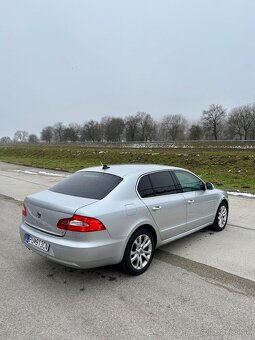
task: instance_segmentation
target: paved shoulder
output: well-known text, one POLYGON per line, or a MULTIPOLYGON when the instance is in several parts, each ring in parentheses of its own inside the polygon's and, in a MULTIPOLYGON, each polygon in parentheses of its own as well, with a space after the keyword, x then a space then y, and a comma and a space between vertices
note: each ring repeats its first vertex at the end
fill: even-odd
POLYGON ((59 181, 68 176, 68 173, 53 170, 41 169, 23 166, 0 162, 0 194, 13 198, 22 202, 26 196, 30 194, 41 190, 45 190, 59 181))

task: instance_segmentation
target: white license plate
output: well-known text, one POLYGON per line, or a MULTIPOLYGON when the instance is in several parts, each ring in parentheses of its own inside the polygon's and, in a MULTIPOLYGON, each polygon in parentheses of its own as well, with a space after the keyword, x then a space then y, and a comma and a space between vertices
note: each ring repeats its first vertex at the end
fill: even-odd
POLYGON ((30 244, 42 250, 47 252, 49 248, 49 244, 46 242, 29 234, 26 234, 26 243, 30 244))

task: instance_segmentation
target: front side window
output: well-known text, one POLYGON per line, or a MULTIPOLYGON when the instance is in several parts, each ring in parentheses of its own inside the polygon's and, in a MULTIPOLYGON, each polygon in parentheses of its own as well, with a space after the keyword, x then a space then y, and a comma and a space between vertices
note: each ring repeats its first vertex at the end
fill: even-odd
POLYGON ((163 172, 158 172, 146 175, 141 178, 138 184, 137 188, 139 193, 142 198, 171 194, 178 192, 179 192, 176 187, 172 177, 169 171, 161 171, 163 172))
POLYGON ((183 192, 196 191, 200 190, 204 190, 204 184, 199 178, 192 174, 188 172, 179 170, 175 170, 174 173, 179 181, 181 185, 183 192))
POLYGON ((122 181, 121 177, 115 175, 97 172, 87 171, 82 171, 74 173, 64 180, 58 183, 48 190, 55 192, 68 195, 100 200, 106 196, 122 181))

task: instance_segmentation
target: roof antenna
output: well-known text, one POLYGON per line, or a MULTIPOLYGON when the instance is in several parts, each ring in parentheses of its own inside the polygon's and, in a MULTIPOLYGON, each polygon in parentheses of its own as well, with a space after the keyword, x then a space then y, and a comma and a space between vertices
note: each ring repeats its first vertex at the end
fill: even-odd
POLYGON ((108 165, 104 164, 104 166, 102 163, 102 169, 105 170, 109 169, 110 167, 108 165))
POLYGON ((103 170, 106 170, 110 168, 108 165, 102 163, 100 159, 100 161, 101 165, 103 170))

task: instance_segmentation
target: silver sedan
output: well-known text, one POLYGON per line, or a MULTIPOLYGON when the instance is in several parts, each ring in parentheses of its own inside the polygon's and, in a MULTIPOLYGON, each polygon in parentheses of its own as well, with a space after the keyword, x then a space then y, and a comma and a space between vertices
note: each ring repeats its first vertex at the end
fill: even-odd
POLYGON ((20 237, 26 247, 43 256, 67 266, 79 268, 88 268, 120 263, 123 270, 133 275, 138 275, 144 272, 150 265, 156 248, 209 226, 218 232, 225 228, 228 216, 228 200, 227 193, 214 187, 211 183, 205 182, 191 172, 181 168, 158 165, 135 164, 137 165, 117 165, 89 168, 79 171, 47 190, 26 197, 22 212, 22 222, 20 226, 20 237))

